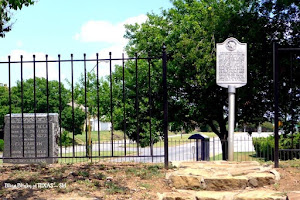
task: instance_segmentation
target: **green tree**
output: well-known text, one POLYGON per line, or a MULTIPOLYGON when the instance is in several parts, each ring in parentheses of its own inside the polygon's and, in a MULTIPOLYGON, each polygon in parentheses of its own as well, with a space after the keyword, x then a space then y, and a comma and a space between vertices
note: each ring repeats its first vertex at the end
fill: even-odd
MULTIPOLYGON (((23 81, 23 99, 22 96, 22 86, 20 81, 17 82, 17 85, 11 88, 11 99, 12 113, 22 113, 22 98, 23 100, 23 113, 47 113, 49 108, 49 113, 60 113, 60 103, 61 105, 61 112, 62 128, 65 128, 68 132, 73 132, 73 123, 74 125, 74 134, 81 134, 85 118, 85 113, 79 108, 74 108, 74 121, 73 118, 72 108, 69 104, 71 100, 70 95, 70 91, 65 88, 63 83, 61 83, 61 92, 59 89, 59 81, 48 81, 48 97, 49 105, 47 105, 47 80, 44 78, 40 78, 36 77, 35 89, 36 93, 36 102, 34 102, 34 82, 33 78, 23 81), (61 96, 61 103, 59 100, 59 91, 61 96)), ((4 119, 4 115, 9 113, 9 101, 8 88, 4 87, 0 87, 0 124, 3 128, 4 119)))
POLYGON ((0 86, 0 131, 3 131, 4 126, 3 128, 4 118, 5 114, 9 113, 9 108, 8 104, 9 100, 8 96, 9 96, 8 88, 3 86, 0 86))
POLYGON ((86 77, 82 74, 75 86, 74 92, 74 96, 76 100, 76 103, 88 107, 88 111, 91 116, 93 117, 97 117, 98 115, 98 106, 99 108, 99 116, 101 121, 110 121, 110 92, 109 83, 106 79, 102 77, 103 78, 98 79, 98 84, 99 82, 98 89, 97 86, 97 78, 95 73, 87 73, 86 77), (99 98, 97 98, 97 93, 99 93, 99 98), (99 107, 98 105, 99 102, 99 107))
POLYGON ((20 10, 25 6, 33 5, 35 1, 33 0, 0 0, 0 37, 4 37, 6 33, 10 31, 13 23, 11 22, 12 12, 11 12, 12 10, 17 11, 18 9, 20 10))
MULTIPOLYGON (((235 37, 240 41, 248 44, 248 84, 237 91, 236 100, 237 109, 236 122, 243 123, 256 123, 264 121, 272 107, 271 97, 272 85, 272 42, 277 41, 284 45, 292 45, 299 44, 299 1, 249 1, 227 0, 220 1, 216 0, 203 1, 189 0, 172 0, 173 7, 168 10, 163 10, 161 15, 148 14, 148 20, 141 25, 127 25, 126 38, 130 40, 126 50, 131 57, 136 53, 142 56, 148 52, 155 56, 161 55, 162 42, 166 44, 168 53, 168 90, 170 98, 169 103, 169 120, 178 131, 183 126, 187 131, 206 123, 222 139, 227 140, 228 134, 226 127, 228 119, 227 90, 216 85, 215 76, 215 45, 230 37, 235 37)), ((226 152, 226 143, 223 143, 222 148, 226 152)), ((226 159, 228 155, 224 153, 222 158, 226 159)))
POLYGON ((73 118, 73 110, 71 106, 67 106, 63 109, 62 114, 62 127, 66 130, 70 132, 74 132, 75 135, 80 134, 82 134, 83 126, 85 119, 85 113, 79 108, 78 107, 74 108, 74 121, 73 118))
MULTIPOLYGON (((138 77, 139 91, 138 89, 139 112, 137 117, 136 90, 135 62, 134 60, 126 62, 124 70, 125 81, 124 82, 124 93, 123 90, 123 66, 116 66, 115 70, 112 74, 112 110, 114 126, 114 129, 123 130, 129 138, 136 141, 139 140, 139 143, 142 147, 150 145, 150 137, 153 143, 159 141, 159 136, 161 135, 162 125, 162 117, 161 113, 162 107, 162 97, 159 85, 161 82, 161 77, 159 73, 153 73, 161 69, 161 61, 151 61, 151 69, 150 73, 151 77, 152 92, 151 97, 153 102, 157 102, 150 106, 149 97, 149 87, 148 72, 149 62, 144 60, 138 60, 138 77), (153 114, 151 121, 151 138, 150 135, 150 116, 149 118, 150 107, 153 114), (125 107, 125 114, 126 118, 124 124, 124 105, 125 107), (137 135, 137 130, 139 133, 139 139, 137 135)), ((93 117, 97 117, 98 113, 98 104, 97 93, 99 93, 99 116, 102 121, 111 121, 110 81, 110 76, 100 78, 98 81, 99 84, 97 89, 97 78, 95 73, 87 73, 86 80, 83 74, 75 88, 75 98, 77 103, 85 105, 85 99, 90 113, 93 117), (85 92, 85 87, 87 88, 85 92)))
POLYGON ((123 92, 123 66, 116 66, 116 70, 113 74, 113 107, 114 105, 113 111, 115 126, 115 128, 123 130, 129 138, 135 141, 138 141, 141 147, 148 146, 159 141, 163 128, 163 99, 161 83, 162 82, 161 69, 161 61, 153 60, 138 60, 137 62, 133 61, 129 61, 125 64, 124 71, 124 95, 123 92), (125 107, 125 123, 124 120, 124 105, 125 107), (136 75, 136 63, 138 71, 136 75), (148 79, 150 74, 150 80, 148 79), (150 66, 150 72, 149 69, 149 64, 150 66))

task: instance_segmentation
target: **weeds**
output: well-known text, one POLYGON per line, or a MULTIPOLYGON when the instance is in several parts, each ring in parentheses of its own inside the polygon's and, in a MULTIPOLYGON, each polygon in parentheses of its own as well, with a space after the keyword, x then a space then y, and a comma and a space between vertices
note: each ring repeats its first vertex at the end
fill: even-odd
POLYGON ((139 186, 144 188, 148 190, 153 188, 153 185, 146 183, 140 183, 139 186))
POLYGON ((126 187, 120 186, 116 184, 113 182, 106 182, 105 185, 106 189, 107 187, 106 192, 109 194, 122 194, 126 193, 126 192, 128 189, 126 187))
POLYGON ((79 170, 78 175, 84 177, 89 177, 89 172, 87 171, 80 171, 79 170))
POLYGON ((106 179, 106 175, 104 175, 104 174, 100 172, 94 175, 95 180, 96 179, 101 180, 105 180, 106 179))
POLYGON ((275 190, 279 190, 280 185, 277 183, 276 182, 273 186, 275 190))
POLYGON ((153 177, 161 177, 163 174, 158 170, 162 168, 161 167, 157 165, 151 165, 144 168, 129 168, 125 171, 127 175, 134 175, 141 178, 142 179, 151 179, 153 177))
POLYGON ((95 189, 94 185, 95 186, 93 182, 88 179, 84 180, 77 180, 76 182, 81 185, 84 185, 88 188, 93 190, 94 189, 95 189))

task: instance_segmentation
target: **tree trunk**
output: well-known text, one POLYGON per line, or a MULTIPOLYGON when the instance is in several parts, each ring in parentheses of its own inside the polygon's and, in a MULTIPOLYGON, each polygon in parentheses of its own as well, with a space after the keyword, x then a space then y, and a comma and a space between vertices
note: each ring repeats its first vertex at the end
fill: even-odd
POLYGON ((220 129, 220 131, 216 128, 212 121, 209 121, 208 123, 211 128, 213 131, 213 132, 217 134, 220 139, 222 148, 222 160, 228 160, 228 133, 226 127, 226 122, 224 119, 219 121, 218 122, 220 129))
POLYGON ((227 135, 224 135, 225 138, 221 139, 219 140, 221 140, 222 152, 222 159, 224 160, 228 160, 228 144, 227 135))

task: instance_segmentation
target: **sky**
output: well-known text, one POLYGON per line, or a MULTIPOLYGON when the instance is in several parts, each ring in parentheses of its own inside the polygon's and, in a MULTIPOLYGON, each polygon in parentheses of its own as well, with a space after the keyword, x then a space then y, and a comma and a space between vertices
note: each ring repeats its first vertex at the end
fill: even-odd
MULTIPOLYGON (((125 46, 128 41, 123 38, 125 31, 124 24, 141 23, 147 20, 146 14, 152 12, 157 14, 161 14, 161 9, 169 9, 172 5, 169 0, 105 0, 38 0, 33 6, 25 7, 14 13, 12 21, 13 23, 12 30, 6 34, 5 38, 0 38, 0 61, 8 61, 8 55, 10 55, 12 61, 20 61, 20 55, 23 55, 23 61, 33 60, 33 55, 36 55, 36 60, 45 60, 45 54, 49 55, 48 60, 57 60, 60 53, 62 59, 70 59, 70 54, 74 54, 74 59, 82 59, 85 52, 87 59, 96 58, 96 53, 99 53, 99 58, 109 58, 109 52, 112 52, 112 58, 121 58, 125 46)), ((8 64, 0 64, 0 83, 8 84, 8 64)), ((11 64, 12 76, 12 87, 20 78, 20 64, 11 64)), ((58 65, 55 63, 49 63, 49 80, 58 80, 58 65)), ((66 79, 70 80, 70 63, 62 63, 61 67, 62 71, 62 79, 66 79)), ((33 64, 24 64, 24 79, 33 78, 33 64)), ((45 63, 36 63, 36 74, 40 77, 45 77, 45 63)), ((78 63, 74 65, 74 79, 78 80, 79 76, 83 71, 83 64, 78 63)), ((109 68, 107 63, 99 63, 99 74, 102 76, 109 74, 109 68)), ((87 67, 88 71, 94 68, 95 63, 89 63, 87 67)))

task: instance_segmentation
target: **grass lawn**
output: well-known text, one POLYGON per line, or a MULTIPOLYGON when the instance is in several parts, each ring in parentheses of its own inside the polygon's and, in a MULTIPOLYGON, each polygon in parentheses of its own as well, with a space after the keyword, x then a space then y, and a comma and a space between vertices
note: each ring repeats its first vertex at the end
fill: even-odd
MULTIPOLYGON (((87 158, 59 158, 58 161, 60 163, 75 163, 91 161, 91 159, 87 158)), ((100 154, 100 156, 106 156, 110 157, 111 155, 111 151, 101 151, 100 154)), ((125 156, 124 151, 114 151, 114 156, 125 156)), ((75 156, 79 157, 82 156, 86 156, 86 152, 77 152, 76 151, 75 156)), ((62 157, 72 157, 73 155, 73 153, 64 153, 63 152, 62 157)), ((92 161, 97 161, 102 160, 107 158, 92 158, 92 161)), ((94 156, 99 156, 99 152, 97 151, 93 151, 92 154, 94 156)), ((135 153, 136 152, 132 152, 128 151, 127 150, 126 155, 131 155, 135 153)))
MULTIPOLYGON (((99 131, 100 141, 110 141, 111 139, 111 131, 99 131)), ((86 140, 86 132, 84 132, 80 135, 75 135, 75 140, 77 144, 85 144, 86 140)), ((114 140, 122 140, 124 139, 124 135, 123 131, 115 130, 114 131, 114 140)), ((97 143, 98 141, 98 131, 91 131, 91 136, 93 143, 97 143)), ((70 132, 68 136, 71 138, 73 138, 72 132, 71 134, 70 132)))
MULTIPOLYGON (((194 131, 188 134, 182 134, 182 137, 181 134, 174 134, 173 132, 169 132, 169 137, 168 142, 169 140, 169 145, 167 146, 172 147, 177 146, 188 143, 192 142, 193 143, 196 141, 187 139, 192 135, 196 133, 196 131, 194 131)), ((155 148, 164 147, 164 142, 163 140, 153 144, 154 149, 155 148)), ((202 134, 204 134, 209 137, 217 137, 215 136, 217 135, 212 132, 206 132, 202 134)), ((127 144, 126 147, 135 147, 137 146, 135 142, 134 144, 127 144)), ((124 146, 123 144, 122 147, 124 146)))
MULTIPOLYGON (((58 158, 58 163, 74 163, 85 162, 92 161, 88 158, 58 158)), ((100 156, 111 156, 111 151, 101 151, 100 154, 100 156)), ((124 151, 114 151, 114 156, 125 156, 124 151)), ((80 156, 86 156, 86 152, 77 152, 76 151, 75 156, 79 157, 80 156)), ((62 157, 72 157, 73 155, 73 153, 64 153, 63 152, 62 157)), ((95 158, 91 159, 94 161, 98 161, 100 160, 107 159, 105 158, 95 158)), ((92 154, 94 156, 99 156, 99 155, 98 151, 93 151, 92 154)), ((127 150, 126 155, 132 155, 136 152, 128 151, 127 150)), ((0 158, 0 164, 4 163, 3 162, 2 158, 1 160, 0 158)))
MULTIPOLYGON (((234 161, 259 161, 259 162, 263 161, 263 158, 260 158, 256 157, 256 153, 254 152, 234 152, 234 161)), ((222 160, 222 154, 218 154, 218 155, 210 157, 210 159, 211 161, 216 160, 222 160)))
MULTIPOLYGON (((197 132, 193 131, 193 132, 186 134, 182 134, 182 137, 181 134, 177 134, 172 136, 172 137, 169 138, 169 140, 179 140, 177 139, 184 140, 188 140, 188 138, 192 135, 196 133, 198 133, 200 132, 197 132)), ((205 136, 212 137, 217 137, 217 135, 215 133, 211 132, 202 132, 199 134, 207 135, 205 136)))
MULTIPOLYGON (((176 143, 181 144, 188 143, 189 141, 188 139, 191 135, 196 133, 196 131, 194 131, 188 134, 183 134, 181 137, 181 134, 176 134, 173 132, 168 132, 170 138, 169 139, 169 146, 176 146, 174 141, 176 140, 176 143)), ((82 145, 85 144, 86 140, 86 132, 84 132, 80 135, 75 135, 75 140, 76 144, 82 145)), ((100 131, 99 133, 100 137, 100 141, 110 141, 111 139, 111 132, 109 131, 100 131)), ((124 140, 124 132, 119 130, 114 130, 114 140, 124 140)), ((97 143, 98 141, 98 131, 91 131, 91 136, 93 143, 97 143)), ((215 137, 216 135, 212 132, 206 132, 202 134, 204 134, 208 136, 209 137, 215 137)), ((163 147, 163 141, 158 143, 154 144, 154 147, 163 147)), ((129 144, 126 146, 130 147, 134 147, 137 145, 135 144, 129 144)), ((68 133, 70 134, 68 135, 72 140, 73 136, 72 133, 68 133)), ((127 136, 126 139, 128 139, 127 136)))

